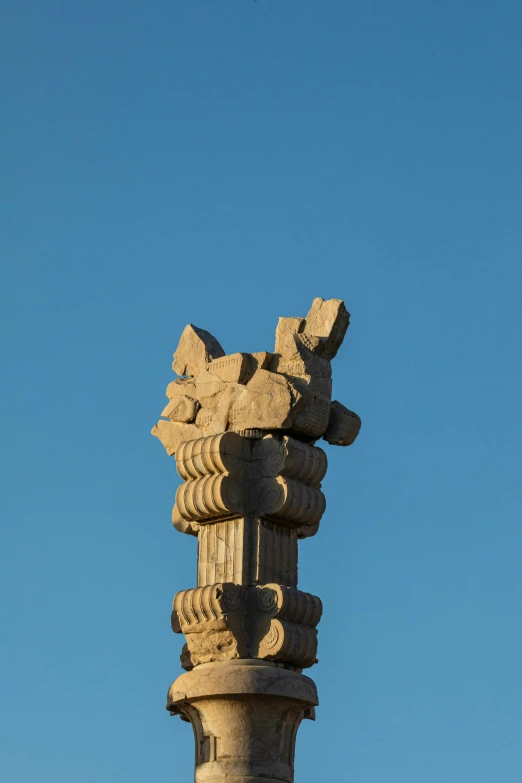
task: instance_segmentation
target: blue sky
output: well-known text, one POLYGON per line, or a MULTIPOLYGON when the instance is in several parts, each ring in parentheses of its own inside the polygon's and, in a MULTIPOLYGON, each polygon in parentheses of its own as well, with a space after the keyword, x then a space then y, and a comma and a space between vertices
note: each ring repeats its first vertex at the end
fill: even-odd
POLYGON ((319 630, 319 664, 312 671, 322 698, 316 723, 303 723, 297 745, 296 783, 315 783, 319 778, 374 783, 516 783, 522 775, 521 599, 520 365, 522 209, 521 5, 517 2, 244 0, 38 2, 1 2, 1 249, 3 306, 2 462, 1 643, 0 778, 9 783, 140 783, 147 780, 190 781, 193 761, 191 728, 163 711, 167 687, 178 674, 181 639, 169 631, 170 604, 175 591, 195 585, 195 542, 174 532, 169 519, 177 480, 173 463, 149 432, 163 407, 173 351, 186 322, 211 330, 229 352, 271 350, 278 315, 304 315, 315 296, 344 298, 353 322, 334 364, 334 396, 363 417, 360 440, 348 450, 326 446, 330 468, 324 484, 329 506, 319 534, 300 546, 300 587, 322 597, 326 609, 319 630))

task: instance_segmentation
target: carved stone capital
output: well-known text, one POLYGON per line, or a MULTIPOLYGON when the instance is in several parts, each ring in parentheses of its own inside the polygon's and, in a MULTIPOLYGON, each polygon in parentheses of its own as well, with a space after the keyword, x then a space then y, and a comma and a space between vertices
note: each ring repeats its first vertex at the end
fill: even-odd
POLYGON ((177 449, 176 467, 184 482, 177 490, 172 523, 181 532, 197 535, 201 525, 244 516, 274 519, 295 529, 304 537, 311 534, 306 528, 316 528, 327 505, 319 485, 327 469, 326 456, 322 450, 287 436, 267 435, 258 439, 249 439, 231 431, 183 443, 177 449))
POLYGON ((171 624, 174 632, 185 634, 187 642, 181 656, 182 667, 188 670, 199 664, 217 661, 249 657, 248 637, 245 622, 247 589, 233 583, 224 583, 191 589, 179 592, 174 598, 171 624))
POLYGON ((186 634, 186 646, 181 657, 183 667, 189 670, 203 663, 241 658, 254 658, 271 660, 289 665, 299 669, 308 667, 316 663, 317 643, 317 633, 315 629, 321 617, 322 605, 319 598, 290 587, 273 584, 247 588, 231 583, 222 583, 181 591, 175 596, 172 614, 172 628, 174 632, 186 634))

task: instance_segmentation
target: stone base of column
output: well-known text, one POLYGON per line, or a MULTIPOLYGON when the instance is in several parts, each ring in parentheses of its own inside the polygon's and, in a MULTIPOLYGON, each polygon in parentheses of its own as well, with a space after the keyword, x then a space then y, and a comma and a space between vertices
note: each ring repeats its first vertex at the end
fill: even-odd
POLYGON ((296 734, 302 719, 315 717, 314 709, 318 702, 316 686, 310 678, 279 664, 252 659, 203 664, 177 678, 168 691, 167 710, 192 723, 196 747, 196 783, 294 783, 294 758, 296 734))

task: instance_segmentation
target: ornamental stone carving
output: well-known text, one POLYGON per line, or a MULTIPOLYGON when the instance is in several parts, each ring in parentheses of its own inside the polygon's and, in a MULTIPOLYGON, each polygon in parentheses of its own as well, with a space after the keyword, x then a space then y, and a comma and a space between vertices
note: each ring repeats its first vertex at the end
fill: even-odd
POLYGON ((349 315, 342 301, 315 299, 306 317, 279 318, 273 352, 227 353, 209 332, 188 324, 174 355, 173 369, 179 376, 167 385, 168 403, 152 431, 175 461, 182 482, 177 490, 171 518, 176 530, 198 538, 197 586, 180 591, 174 598, 171 623, 173 631, 186 637, 180 660, 185 671, 170 688, 166 708, 192 724, 196 743, 196 783, 292 783, 295 736, 302 718, 314 718, 317 695, 314 683, 301 672, 317 662, 317 628, 322 612, 321 599, 298 589, 298 540, 316 535, 327 504, 320 485, 327 469, 327 455, 316 443, 321 438, 334 445, 352 445, 360 430, 360 417, 332 398, 331 361, 336 355, 349 325, 349 315))

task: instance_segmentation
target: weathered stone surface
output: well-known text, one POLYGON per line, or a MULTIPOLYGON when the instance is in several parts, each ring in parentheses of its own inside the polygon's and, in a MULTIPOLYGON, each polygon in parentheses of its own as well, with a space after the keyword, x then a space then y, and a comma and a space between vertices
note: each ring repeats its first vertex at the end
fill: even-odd
MULTIPOLYGON (((202 544, 202 527, 210 521, 215 523, 219 520, 241 515, 245 511, 247 470, 246 465, 245 440, 233 432, 223 432, 212 436, 193 440, 179 445, 176 455, 176 467, 179 474, 186 482, 178 488, 172 516, 173 525, 178 530, 194 536, 200 534, 200 545, 199 562, 205 559, 205 548, 202 544)), ((215 562, 216 546, 229 562, 240 556, 234 553, 238 543, 235 536, 236 530, 219 529, 219 536, 212 541, 212 551, 209 556, 215 562), (229 537, 232 532, 234 541, 229 537)), ((198 580, 201 586, 221 581, 242 582, 225 574, 216 576, 216 570, 212 565, 212 573, 209 579, 198 580)))
POLYGON ((189 670, 198 664, 244 657, 249 657, 248 652, 249 641, 245 621, 247 591, 234 583, 218 583, 218 584, 182 591, 175 596, 171 620, 173 632, 186 634, 187 646, 182 655, 182 666, 189 670))
POLYGON ((168 384, 166 391, 166 396, 170 399, 179 395, 184 395, 196 399, 197 395, 196 387, 192 379, 184 378, 178 378, 168 384))
POLYGON ((273 355, 272 353, 266 352, 255 352, 248 355, 248 365, 247 370, 241 382, 241 383, 246 384, 251 379, 258 369, 265 369, 269 370, 273 355))
POLYGON ((195 380, 196 395, 202 406, 204 407, 210 402, 212 397, 226 388, 227 383, 211 373, 205 368, 198 375, 195 380))
POLYGON ((320 487, 327 465, 325 451, 290 437, 270 434, 253 440, 229 431, 215 436, 198 439, 179 445, 176 455, 176 468, 185 482, 178 489, 172 519, 176 530, 199 537, 198 562, 198 587, 224 582, 244 585, 274 582, 291 587, 297 586, 297 539, 314 536, 325 508, 325 499, 320 487))
POLYGON ((285 355, 278 354, 274 354, 270 366, 271 371, 292 376, 314 375, 313 376, 331 378, 331 366, 330 361, 312 352, 309 348, 304 335, 296 334, 288 336, 285 355))
POLYGON ((151 434, 159 438, 166 450, 169 456, 174 455, 179 445, 185 441, 192 440, 200 436, 200 431, 195 424, 185 424, 178 422, 161 420, 151 429, 151 434))
MULTIPOLYGON (((171 401, 161 414, 173 422, 194 423, 198 430, 192 437, 217 434, 228 429, 245 433, 270 430, 288 430, 310 443, 325 433, 330 416, 331 386, 331 359, 337 351, 349 323, 349 315, 341 300, 316 298, 306 318, 284 317, 279 319, 276 332, 275 353, 264 352, 224 354, 222 347, 209 333, 190 324, 185 328, 175 355, 173 367, 179 373, 191 376, 176 379, 167 386, 167 395, 171 401)), ((178 431, 162 427, 153 431, 166 445, 169 454, 174 453, 175 443, 179 442, 178 431)), ((335 443, 350 439, 347 435, 331 441, 335 443)))
POLYGON ((185 633, 186 644, 180 657, 182 668, 189 670, 202 664, 242 658, 246 658, 246 648, 242 648, 240 643, 241 639, 231 630, 227 628, 221 630, 208 630, 201 633, 185 633))
POLYGON ((177 714, 191 723, 194 731, 196 751, 195 783, 230 783, 292 783, 294 776, 295 737, 302 719, 315 719, 314 709, 318 702, 316 687, 312 680, 301 674, 265 661, 237 660, 203 664, 182 675, 172 685, 167 696, 167 709, 173 714, 177 714))
POLYGON ((293 433, 304 438, 311 439, 322 437, 328 424, 330 413, 330 404, 332 389, 332 381, 330 375, 330 362, 312 354, 310 360, 302 361, 282 360, 284 368, 292 370, 292 374, 285 373, 285 377, 291 382, 292 386, 302 397, 301 406, 294 406, 291 429, 293 433), (307 369, 316 370, 315 374, 308 373, 298 374, 307 369))
POLYGON ((327 469, 327 458, 325 452, 320 448, 314 447, 292 437, 270 434, 252 442, 251 451, 252 469, 251 476, 254 481, 261 478, 284 476, 319 489, 327 469))
POLYGON ((196 422, 202 429, 202 434, 217 434, 226 430, 229 422, 231 408, 243 391, 245 387, 239 384, 228 383, 213 395, 202 397, 202 407, 197 416, 196 422))
POLYGON ((316 535, 327 502, 320 486, 327 467, 325 451, 312 445, 321 436, 334 445, 350 445, 360 429, 360 418, 336 401, 332 402, 331 359, 335 356, 348 326, 349 316, 341 301, 315 299, 306 318, 280 318, 277 328, 274 354, 266 352, 226 354, 211 334, 190 325, 184 331, 172 365, 182 375, 167 387, 169 402, 153 431, 171 455, 176 454, 176 467, 184 482, 177 489, 172 518, 175 529, 198 538, 197 586, 177 593, 172 612, 172 629, 186 638, 180 661, 187 672, 170 687, 167 709, 192 723, 196 741, 196 783, 293 783, 293 753, 296 733, 302 717, 313 717, 317 696, 312 681, 296 672, 317 662, 317 626, 322 612, 319 598, 298 590, 298 540, 316 535))
POLYGON ((172 398, 161 414, 163 417, 168 418, 173 421, 188 423, 194 421, 195 418, 200 405, 198 401, 190 397, 182 395, 177 395, 172 398))
POLYGON ((186 481, 217 473, 233 473, 242 481, 246 480, 246 475, 244 465, 250 456, 250 448, 243 437, 233 432, 225 432, 210 438, 202 437, 183 445, 176 455, 176 468, 182 479, 186 481))
POLYGON ((292 425, 292 432, 296 433, 300 433, 309 438, 318 438, 322 436, 326 430, 329 421, 331 404, 330 399, 311 392, 306 392, 303 396, 303 405, 293 418, 292 425))
POLYGON ((329 401, 331 400, 332 390, 332 380, 330 376, 304 374, 302 375, 284 375, 292 384, 303 397, 312 394, 316 394, 329 401))
POLYGON ((235 583, 222 583, 181 591, 175 596, 171 620, 173 632, 185 634, 187 645, 182 654, 182 666, 187 670, 204 663, 242 658, 267 659, 301 668, 309 667, 316 662, 317 644, 317 634, 316 627, 321 617, 322 607, 320 599, 308 593, 275 583, 246 588, 235 583))
POLYGON ((325 300, 316 297, 306 318, 306 324, 303 330, 305 334, 323 337, 326 339, 317 348, 317 352, 325 358, 330 360, 334 358, 343 340, 349 324, 350 316, 342 301, 337 299, 325 300))
POLYGON ((288 669, 278 667, 272 663, 256 660, 223 662, 217 666, 209 664, 199 667, 192 672, 181 674, 169 689, 167 699, 167 709, 177 713, 181 702, 216 696, 227 697, 244 694, 289 699, 310 706, 318 706, 317 690, 314 683, 309 677, 288 669))
POLYGON ((361 420, 359 416, 337 401, 333 401, 331 405, 331 410, 328 425, 323 437, 328 442, 333 445, 346 446, 350 445, 354 442, 358 435, 361 427, 361 420))
MULTIPOLYGON (((241 514, 224 521, 218 520, 198 526, 198 585, 205 585, 220 581, 229 581, 239 584, 261 584, 273 579, 280 584, 295 587, 297 583, 297 567, 298 563, 297 540, 315 533, 313 526, 297 528, 292 528, 281 521, 256 517, 253 513, 241 514)), ((184 522, 193 529, 195 522, 184 522)), ((176 520, 175 528, 181 530, 176 520)), ((191 533, 189 529, 180 531, 191 533)))
POLYGON ((294 335, 299 333, 304 327, 305 323, 305 319, 300 317, 280 317, 276 330, 275 345, 274 353, 284 356, 295 354, 295 344, 294 335))
POLYGON ((284 524, 294 528, 299 531, 306 527, 314 526, 318 524, 324 512, 326 505, 324 495, 320 489, 311 487, 304 483, 281 477, 273 479, 266 478, 260 481, 256 506, 260 514, 280 520, 284 524))
POLYGON ((236 354, 227 355, 214 360, 207 365, 207 372, 225 382, 241 383, 245 383, 250 374, 250 366, 251 358, 248 354, 242 353, 234 353, 236 354))
POLYGON ((225 352, 217 340, 210 333, 191 324, 185 327, 175 353, 172 369, 180 375, 196 376, 202 371, 206 364, 217 358, 224 356, 225 352))
POLYGON ((262 430, 283 429, 290 426, 292 406, 296 400, 297 396, 284 376, 265 370, 259 369, 254 375, 231 408, 229 418, 230 423, 235 430, 246 428, 257 428, 262 430))
POLYGON ((270 362, 273 354, 268 352, 262 351, 252 353, 251 356, 254 362, 254 371, 258 369, 269 369, 270 362))

